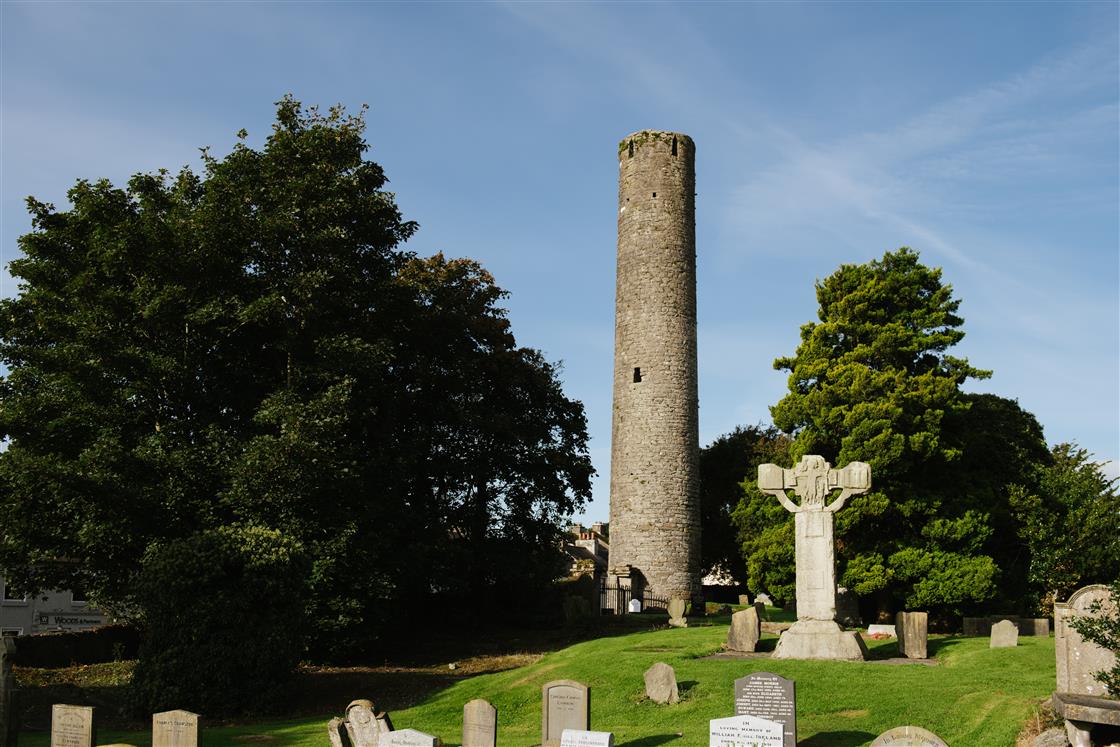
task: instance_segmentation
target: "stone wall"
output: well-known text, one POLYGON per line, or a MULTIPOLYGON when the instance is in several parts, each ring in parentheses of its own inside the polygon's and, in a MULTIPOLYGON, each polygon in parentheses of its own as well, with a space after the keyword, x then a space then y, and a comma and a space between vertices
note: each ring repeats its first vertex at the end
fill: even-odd
POLYGON ((625 138, 619 145, 619 204, 611 468, 610 571, 630 566, 640 573, 641 582, 653 595, 700 600, 698 476, 698 399, 697 395, 694 144, 690 137, 677 133, 642 131, 625 138))

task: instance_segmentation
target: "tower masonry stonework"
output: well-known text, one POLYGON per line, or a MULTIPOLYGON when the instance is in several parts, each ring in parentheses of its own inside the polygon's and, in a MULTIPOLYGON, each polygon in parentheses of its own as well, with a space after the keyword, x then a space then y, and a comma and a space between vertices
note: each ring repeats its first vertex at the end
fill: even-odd
POLYGON ((623 583, 662 598, 702 599, 699 572, 700 531, 698 486, 698 430, 694 141, 689 136, 673 132, 639 131, 622 140, 619 146, 619 195, 610 499, 610 544, 609 571, 623 583))

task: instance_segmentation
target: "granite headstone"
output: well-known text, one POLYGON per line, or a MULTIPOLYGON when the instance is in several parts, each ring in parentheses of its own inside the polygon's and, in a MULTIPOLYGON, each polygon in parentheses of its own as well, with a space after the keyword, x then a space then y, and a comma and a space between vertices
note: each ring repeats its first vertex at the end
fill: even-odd
POLYGON ((870 747, 948 747, 946 743, 936 735, 926 729, 916 726, 908 725, 893 728, 877 737, 872 743, 870 747))
POLYGON ((674 670, 671 666, 662 662, 657 662, 644 672, 644 680, 646 695, 653 701, 660 704, 671 704, 679 702, 679 693, 674 670))
POLYGON ((614 735, 610 732, 605 732, 570 729, 566 729, 562 732, 561 741, 561 747, 614 747, 614 735))
POLYGON ((1118 600, 1113 600, 1107 586, 1097 584, 1084 587, 1073 593, 1066 603, 1055 603, 1055 641, 1057 680, 1057 692, 1096 696, 1108 696, 1103 684, 1094 678, 1094 672, 1110 670, 1115 665, 1116 655, 1110 650, 1084 640, 1071 626, 1071 621, 1078 617, 1100 614, 1114 613, 1118 600), (1101 612, 1095 613, 1091 611, 1095 602, 1101 604, 1101 612))
POLYGON ((438 737, 410 728, 394 730, 381 735, 379 743, 385 747, 440 747, 442 743, 438 737))
POLYGON ((709 747, 781 747, 784 743, 781 724, 763 718, 745 715, 709 720, 709 747))
POLYGON ((495 707, 489 702, 483 699, 474 699, 464 705, 462 743, 462 747, 495 747, 496 743, 497 723, 497 712, 495 707))
POLYGON ((990 643, 990 648, 1016 647, 1018 644, 1018 628, 1015 623, 1010 620, 1003 620, 992 625, 990 643))
POLYGON ((734 613, 731 617, 731 624, 728 632, 727 649, 731 651, 748 652, 755 652, 761 633, 761 623, 757 608, 753 606, 734 613))
POLYGON ((152 747, 199 747, 199 715, 185 710, 174 710, 152 714, 152 747))
POLYGON ((559 747, 564 729, 588 730, 590 726, 590 687, 573 680, 558 680, 542 685, 542 726, 541 747, 559 747))
POLYGON ((905 657, 915 659, 927 659, 928 641, 928 612, 899 612, 896 616, 895 628, 899 654, 905 657))
POLYGON ((52 710, 50 747, 92 747, 96 743, 94 729, 94 707, 60 704, 53 704, 52 710))
POLYGON ((785 747, 796 747, 797 742, 795 681, 770 672, 756 672, 735 680, 734 688, 735 715, 745 715, 757 717, 781 724, 784 743, 785 747))

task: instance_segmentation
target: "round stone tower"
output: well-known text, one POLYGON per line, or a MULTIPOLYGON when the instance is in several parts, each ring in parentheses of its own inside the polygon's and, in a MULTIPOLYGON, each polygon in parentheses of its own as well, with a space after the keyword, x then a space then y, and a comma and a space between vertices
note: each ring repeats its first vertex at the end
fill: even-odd
POLYGON ((699 575, 698 418, 696 321, 694 142, 688 136, 672 132, 640 131, 622 140, 619 146, 619 200, 610 500, 610 542, 609 573, 638 591, 642 587, 657 597, 701 600, 699 575))

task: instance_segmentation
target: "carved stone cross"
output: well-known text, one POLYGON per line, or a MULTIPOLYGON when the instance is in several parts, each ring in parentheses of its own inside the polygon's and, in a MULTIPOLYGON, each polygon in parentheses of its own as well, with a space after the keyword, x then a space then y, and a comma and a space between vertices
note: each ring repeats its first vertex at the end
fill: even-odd
POLYGON ((857 658, 861 644, 855 648, 839 638, 841 631, 834 621, 836 594, 833 514, 841 508, 850 496, 866 492, 871 486, 870 465, 860 462, 852 462, 842 469, 835 469, 821 456, 805 455, 793 469, 785 469, 773 464, 759 465, 757 486, 761 491, 775 496, 787 510, 795 514, 796 597, 798 621, 780 640, 774 656, 781 658, 857 658), (803 650, 811 652, 808 656, 794 655, 782 642, 804 639, 803 650), (789 498, 786 490, 792 490, 800 500, 800 505, 789 498), (835 489, 841 491, 831 502, 827 501, 835 489), (835 646, 828 641, 836 638, 835 646))

